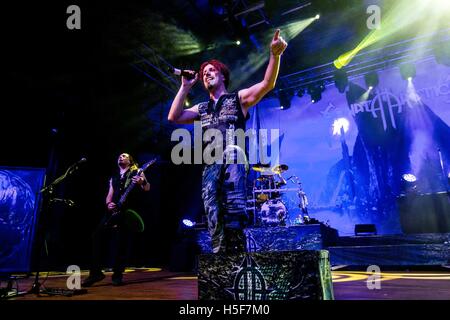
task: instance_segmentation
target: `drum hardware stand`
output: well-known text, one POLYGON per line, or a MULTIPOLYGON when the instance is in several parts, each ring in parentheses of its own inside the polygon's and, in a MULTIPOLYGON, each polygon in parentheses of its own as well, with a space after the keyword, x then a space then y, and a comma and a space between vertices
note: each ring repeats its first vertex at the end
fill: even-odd
POLYGON ((253 196, 254 224, 257 225, 259 221, 263 225, 266 223, 274 223, 273 217, 262 217, 264 210, 269 210, 269 215, 273 209, 278 210, 276 218, 278 218, 279 225, 285 225, 286 220, 290 221, 287 209, 281 197, 281 192, 293 191, 297 191, 298 201, 298 206, 302 212, 295 220, 301 220, 301 224, 306 223, 304 224, 310 223, 313 219, 310 218, 308 212, 308 200, 304 191, 303 192, 302 184, 297 176, 293 175, 286 179, 281 175, 289 169, 289 167, 283 163, 272 168, 260 165, 254 166, 253 170, 263 173, 266 172, 272 173, 268 175, 263 175, 256 179, 253 184, 253 196), (281 188, 288 184, 288 180, 297 185, 297 188, 281 188), (262 201, 261 208, 257 208, 257 200, 262 201), (260 181, 261 185, 257 188, 256 181, 260 181), (279 214, 280 210, 284 210, 284 216, 279 214), (275 181, 274 176, 278 176, 279 181, 275 181))
POLYGON ((309 216, 308 209, 308 200, 306 194, 302 188, 302 184, 299 180, 299 178, 295 175, 291 176, 287 180, 292 182, 293 183, 298 185, 298 190, 297 195, 299 199, 299 202, 298 207, 300 208, 302 213, 294 220, 298 220, 300 217, 302 222, 302 224, 307 224, 312 220, 309 216))

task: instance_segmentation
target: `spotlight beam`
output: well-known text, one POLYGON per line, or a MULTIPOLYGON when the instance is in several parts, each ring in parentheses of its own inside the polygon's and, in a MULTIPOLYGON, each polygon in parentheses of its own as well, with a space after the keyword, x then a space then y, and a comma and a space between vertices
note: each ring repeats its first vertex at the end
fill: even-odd
MULTIPOLYGON (((241 87, 241 84, 248 80, 257 70, 267 63, 269 56, 265 53, 252 52, 248 57, 246 62, 241 66, 236 68, 240 70, 233 69, 231 73, 241 73, 242 75, 240 78, 233 82, 233 88, 241 87), (246 71, 243 73, 239 71, 245 70, 246 71)), ((280 29, 284 38, 288 42, 293 39, 297 36, 310 25, 315 21, 315 17, 306 19, 294 22, 288 23, 276 29, 280 29)), ((268 42, 271 36, 275 31, 273 28, 272 32, 268 32, 269 36, 263 40, 266 44, 268 42)))
POLYGON ((430 23, 430 21, 441 20, 446 13, 448 16, 450 5, 442 1, 442 11, 437 10, 435 6, 430 5, 430 1, 416 0, 397 0, 393 6, 387 13, 382 16, 380 27, 371 31, 355 48, 339 56, 334 62, 335 67, 339 69, 348 65, 357 54, 362 50, 378 42, 388 39, 399 32, 404 31, 415 26, 420 25, 419 34, 423 34, 431 31, 435 31, 439 26, 435 23, 430 23), (444 3, 446 4, 446 7, 443 6, 444 3))

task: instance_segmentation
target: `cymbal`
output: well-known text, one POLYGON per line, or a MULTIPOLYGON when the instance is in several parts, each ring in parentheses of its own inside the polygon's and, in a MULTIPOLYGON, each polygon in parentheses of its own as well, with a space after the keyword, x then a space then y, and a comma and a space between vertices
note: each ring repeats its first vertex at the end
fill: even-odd
POLYGON ((273 179, 273 175, 263 175, 259 177, 256 180, 261 182, 264 181, 273 179))
POLYGON ((282 165, 278 165, 272 168, 272 172, 277 173, 275 174, 280 174, 288 170, 288 166, 284 164, 280 164, 282 165))
POLYGON ((253 165, 252 169, 255 171, 260 172, 266 172, 271 170, 270 167, 270 165, 262 164, 257 164, 253 165))
POLYGON ((256 163, 258 164, 254 164, 253 167, 262 167, 266 168, 270 167, 270 164, 256 163))

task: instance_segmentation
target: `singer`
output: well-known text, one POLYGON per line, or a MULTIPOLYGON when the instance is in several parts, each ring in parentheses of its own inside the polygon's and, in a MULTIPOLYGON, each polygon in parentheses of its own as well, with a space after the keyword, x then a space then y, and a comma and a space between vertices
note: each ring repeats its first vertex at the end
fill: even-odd
MULTIPOLYGON (((210 60, 201 64, 199 73, 191 72, 195 77, 190 80, 183 76, 181 86, 171 106, 168 116, 168 120, 180 124, 188 124, 200 120, 203 132, 208 129, 217 129, 222 132, 222 136, 226 138, 226 131, 240 129, 245 130, 245 123, 249 117, 248 112, 249 108, 259 102, 275 85, 279 70, 281 56, 288 45, 280 35, 280 30, 277 30, 274 35, 270 44, 270 57, 263 80, 250 87, 231 93, 227 91, 230 80, 229 68, 218 60, 210 60), (183 107, 188 93, 199 77, 209 94, 209 101, 200 103, 186 110, 183 107)), ((223 164, 212 164, 204 166, 202 178, 202 197, 208 220, 208 229, 211 236, 213 253, 232 253, 245 251, 246 240, 243 230, 249 220, 246 211, 246 182, 247 168, 246 164, 224 161, 223 164)), ((237 147, 229 148, 230 143, 226 141, 222 145, 227 146, 222 154, 226 157, 236 158, 237 147)), ((204 148, 213 142, 204 142, 204 148)))
MULTIPOLYGON (((130 184, 136 184, 143 191, 150 191, 150 186, 144 174, 136 175, 138 167, 132 156, 127 153, 121 153, 117 161, 119 171, 109 180, 109 190, 106 199, 107 212, 93 233, 92 254, 92 263, 89 275, 82 284, 83 287, 90 287, 95 283, 106 278, 101 269, 102 264, 103 246, 102 247, 103 239, 107 236, 111 236, 111 251, 113 254, 113 266, 112 285, 119 286, 123 284, 122 280, 125 267, 128 240, 130 239, 131 233, 127 228, 123 215, 121 216, 118 224, 111 227, 105 223, 116 208, 116 204, 130 184)), ((134 188, 126 204, 128 208, 135 206, 137 201, 135 194, 136 188, 134 188)))

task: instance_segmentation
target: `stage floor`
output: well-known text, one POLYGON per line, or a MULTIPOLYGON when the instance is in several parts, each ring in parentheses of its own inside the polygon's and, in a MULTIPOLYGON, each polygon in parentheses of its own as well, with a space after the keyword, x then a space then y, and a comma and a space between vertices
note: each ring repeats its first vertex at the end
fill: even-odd
MULTIPOLYGON (((369 290, 367 285, 368 273, 361 271, 332 271, 335 300, 450 300, 450 270, 448 271, 411 271, 383 272, 380 284, 381 288, 369 290)), ((118 287, 111 286, 111 272, 107 272, 104 280, 87 289, 87 293, 70 297, 29 294, 11 298, 13 300, 144 300, 197 300, 197 278, 195 274, 177 273, 155 268, 137 268, 135 269, 128 269, 124 277, 125 285, 118 287)), ((40 283, 47 277, 44 283, 45 288, 66 288, 67 275, 60 273, 49 273, 41 273, 40 283)), ((13 287, 19 286, 19 293, 30 289, 34 279, 30 277, 13 283, 13 287)), ((83 279, 87 276, 87 272, 82 272, 83 279)), ((1 282, 3 288, 5 283, 1 282)))

